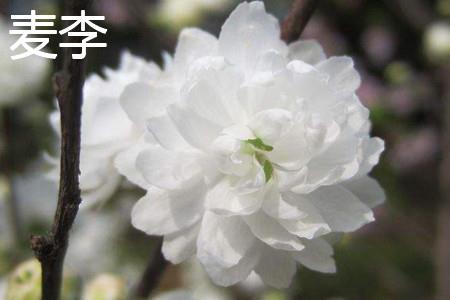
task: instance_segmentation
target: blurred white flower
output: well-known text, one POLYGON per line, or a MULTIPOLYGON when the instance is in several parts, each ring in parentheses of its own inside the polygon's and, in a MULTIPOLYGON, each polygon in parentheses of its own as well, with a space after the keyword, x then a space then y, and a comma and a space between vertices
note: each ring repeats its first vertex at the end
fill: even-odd
POLYGON ((9 34, 10 27, 6 21, 0 19, 0 90, 2 91, 0 95, 0 106, 12 104, 20 100, 24 100, 28 97, 32 97, 41 86, 50 69, 52 61, 38 56, 31 56, 27 58, 13 61, 11 58, 10 46, 16 42, 16 38, 10 35, 9 34))
POLYGON ((450 61, 450 23, 447 21, 439 21, 441 22, 436 22, 430 25, 427 29, 424 36, 424 43, 425 51, 431 61, 438 63, 445 63, 450 61))
POLYGON ((246 279, 253 270, 267 284, 279 288, 288 286, 296 271, 296 262, 320 272, 335 272, 332 247, 323 237, 330 232, 351 232, 374 220, 371 208, 383 202, 384 194, 377 182, 367 176, 385 147, 383 141, 369 136, 370 123, 368 110, 363 107, 355 93, 360 84, 360 78, 349 57, 325 57, 321 47, 315 41, 300 41, 287 46, 280 38, 279 22, 266 12, 262 2, 241 3, 224 24, 219 39, 198 29, 185 29, 181 34, 174 58, 158 80, 128 85, 121 97, 122 106, 138 128, 148 129, 160 145, 141 150, 135 163, 138 173, 131 167, 125 168, 131 178, 143 175, 148 193, 135 206, 132 213, 132 224, 149 235, 164 235, 163 253, 172 263, 180 263, 195 254, 216 285, 229 286, 246 279))
MULTIPOLYGON (((83 201, 82 205, 89 206, 96 204, 100 201, 108 198, 114 193, 121 182, 121 177, 117 170, 121 168, 123 160, 132 159, 130 155, 133 149, 127 148, 140 139, 141 133, 129 120, 119 104, 119 97, 125 86, 136 81, 153 79, 159 75, 160 69, 155 63, 149 63, 125 51, 121 57, 119 68, 114 70, 108 68, 104 70, 105 79, 95 74, 86 79, 84 87, 84 101, 82 111, 82 132, 80 167, 81 171, 80 180, 83 201), (127 149, 127 156, 122 154, 127 149)), ((56 133, 60 136, 60 115, 58 109, 50 115, 51 123, 56 133)), ((54 160, 53 164, 57 167, 48 175, 55 180, 59 177, 59 161, 54 160)), ((132 182, 135 178, 129 178, 132 182)))
MULTIPOLYGON (((129 219, 126 214, 129 213, 129 208, 124 211, 120 209, 112 213, 105 213, 99 214, 95 212, 86 212, 79 216, 77 223, 75 225, 71 234, 71 245, 67 253, 66 264, 75 272, 84 276, 92 276, 100 270, 113 270, 116 264, 116 251, 110 251, 119 243, 118 234, 122 232, 129 223, 129 219), (106 251, 110 255, 103 255, 106 251)), ((125 264, 120 265, 124 275, 126 267, 125 264)))
POLYGON ((8 281, 6 292, 6 300, 37 300, 41 298, 41 267, 39 262, 35 259, 31 259, 18 265, 9 276, 8 281))
POLYGON ((112 274, 101 274, 96 277, 86 285, 82 298, 84 300, 126 300, 126 284, 122 278, 112 274))
POLYGON ((162 0, 158 5, 156 12, 156 20, 172 29, 177 30, 187 25, 191 25, 197 23, 201 17, 203 13, 220 11, 224 9, 230 4, 231 0, 192 0, 188 1, 184 0, 162 0))
MULTIPOLYGON (((31 259, 19 264, 11 273, 8 277, 6 285, 5 298, 0 298, 6 300, 41 300, 42 273, 41 269, 41 265, 37 259, 31 259)), ((74 299, 74 297, 77 292, 77 287, 78 285, 77 278, 70 273, 65 271, 63 275, 62 292, 62 299, 74 299)), ((1 290, 0 295, 1 297, 1 290)))

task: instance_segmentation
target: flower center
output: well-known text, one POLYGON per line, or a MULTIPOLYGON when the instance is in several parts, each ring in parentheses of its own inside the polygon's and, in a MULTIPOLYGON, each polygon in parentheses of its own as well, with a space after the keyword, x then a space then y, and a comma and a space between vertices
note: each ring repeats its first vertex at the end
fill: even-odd
POLYGON ((262 139, 257 137, 249 139, 240 139, 231 135, 225 134, 220 136, 213 142, 212 149, 216 159, 217 159, 217 166, 222 173, 233 176, 237 179, 248 178, 245 180, 251 180, 252 177, 255 182, 264 183, 268 183, 274 176, 274 166, 268 157, 268 153, 274 150, 274 147, 265 143, 262 139))
POLYGON ((265 177, 265 183, 269 182, 273 175, 273 171, 274 171, 272 163, 266 158, 265 152, 273 151, 273 146, 268 145, 263 142, 259 137, 254 139, 250 139, 243 142, 244 144, 243 150, 249 154, 254 155, 256 159, 263 169, 265 177))

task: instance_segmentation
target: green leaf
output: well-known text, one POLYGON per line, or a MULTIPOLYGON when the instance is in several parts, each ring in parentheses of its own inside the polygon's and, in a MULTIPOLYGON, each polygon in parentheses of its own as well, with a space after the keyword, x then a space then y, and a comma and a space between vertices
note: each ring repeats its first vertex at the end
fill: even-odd
POLYGON ((265 176, 266 182, 267 183, 271 178, 273 174, 273 167, 269 160, 265 160, 263 168, 265 176))
POLYGON ((246 142, 250 144, 257 149, 268 152, 272 151, 274 148, 271 146, 264 143, 260 138, 255 138, 257 139, 250 139, 246 141, 246 142))

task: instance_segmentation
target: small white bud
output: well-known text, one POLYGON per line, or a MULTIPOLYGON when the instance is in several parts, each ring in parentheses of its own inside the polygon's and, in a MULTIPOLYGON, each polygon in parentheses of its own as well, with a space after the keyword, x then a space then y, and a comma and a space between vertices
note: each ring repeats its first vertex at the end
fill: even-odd
POLYGON ((123 279, 115 275, 109 274, 101 274, 88 283, 84 291, 82 299, 85 300, 125 300, 126 292, 125 283, 123 279))

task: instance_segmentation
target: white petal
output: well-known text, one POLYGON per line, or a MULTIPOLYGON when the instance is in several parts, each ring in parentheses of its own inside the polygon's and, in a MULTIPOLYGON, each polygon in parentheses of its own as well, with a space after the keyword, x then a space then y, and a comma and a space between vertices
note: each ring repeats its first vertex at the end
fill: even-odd
POLYGON ((200 116, 193 111, 178 105, 170 105, 168 109, 169 115, 180 133, 186 141, 194 147, 201 149, 207 149, 215 138, 219 135, 223 128, 216 124, 200 116))
POLYGON ((179 36, 177 47, 175 53, 173 62, 178 72, 183 72, 183 69, 179 68, 186 68, 195 60, 201 57, 206 56, 210 56, 215 54, 217 50, 217 39, 212 35, 202 30, 194 28, 188 28, 182 30, 179 36))
POLYGON ((254 159, 252 154, 242 152, 243 143, 239 140, 231 136, 227 135, 220 135, 214 142, 211 147, 212 153, 213 153, 212 158, 213 161, 212 166, 214 166, 221 172, 225 174, 231 175, 235 175, 239 177, 246 176, 251 170, 253 166, 254 159))
POLYGON ((291 85, 292 81, 289 72, 285 71, 273 74, 270 72, 256 73, 246 82, 239 87, 237 94, 237 98, 242 108, 240 109, 245 111, 249 118, 257 113, 265 110, 279 108, 291 111, 294 105, 296 105, 295 96, 291 93, 293 89, 291 85))
POLYGON ((223 26, 219 39, 219 52, 227 58, 232 63, 251 68, 255 63, 256 58, 262 53, 270 49, 276 50, 280 52, 285 52, 286 45, 280 39, 279 21, 274 17, 266 13, 263 2, 256 1, 249 3, 241 3, 231 14, 223 26))
POLYGON ((140 82, 134 83, 127 86, 120 97, 120 103, 130 119, 141 129, 145 129, 146 121, 150 118, 162 114, 169 104, 177 100, 177 95, 176 90, 169 86, 164 86, 140 82))
POLYGON ((266 154, 269 160, 274 163, 278 165, 283 169, 292 170, 299 170, 308 162, 312 155, 310 149, 310 145, 307 140, 305 136, 305 130, 303 124, 295 124, 290 131, 272 145, 274 147, 273 151, 269 152, 266 154))
POLYGON ((162 115, 157 117, 149 118, 147 122, 147 127, 154 137, 159 144, 163 147, 169 150, 180 150, 185 149, 190 147, 183 138, 180 134, 170 118, 166 113, 162 115))
POLYGON ((314 239, 320 236, 322 236, 331 232, 330 227, 322 220, 318 221, 315 217, 309 217, 309 216, 299 220, 281 220, 279 221, 282 226, 291 233, 301 238, 304 238, 310 240, 314 239))
POLYGON ((263 168, 257 161, 255 157, 253 157, 253 163, 249 173, 242 177, 233 184, 234 188, 241 194, 249 194, 254 193, 258 191, 262 191, 266 184, 266 180, 265 173, 263 168))
POLYGON ((206 197, 206 202, 205 204, 207 208, 216 213, 224 216, 241 215, 250 215, 259 209, 263 200, 264 194, 256 192, 249 194, 239 194, 237 190, 232 187, 228 178, 226 177, 220 181, 211 189, 209 191, 206 197))
POLYGON ((316 66, 318 70, 327 74, 330 76, 329 84, 333 85, 337 92, 346 93, 353 93, 360 86, 361 80, 359 73, 355 70, 353 60, 348 57, 332 57, 320 63, 316 66))
POLYGON ((200 219, 203 214, 202 199, 204 198, 205 188, 202 186, 197 186, 189 190, 175 193, 161 190, 154 188, 149 190, 147 194, 136 203, 132 211, 132 223, 134 227, 150 235, 163 235, 177 232, 192 225, 200 219))
POLYGON ((348 117, 347 122, 349 127, 355 132, 369 133, 370 125, 369 115, 370 113, 367 108, 363 106, 356 93, 349 98, 349 100, 346 105, 348 112, 347 111, 348 117))
POLYGON ((293 188, 292 191, 299 193, 309 193, 321 185, 330 185, 334 183, 349 179, 357 173, 359 168, 358 157, 358 150, 360 139, 353 136, 344 134, 336 140, 337 141, 330 146, 325 151, 314 158, 308 163, 308 173, 306 182, 293 188))
POLYGON ((267 144, 272 145, 289 131, 293 127, 292 115, 289 111, 281 109, 270 109, 257 113, 250 122, 248 126, 252 129, 254 133, 257 137, 261 139, 267 144))
POLYGON ((312 239, 325 234, 331 232, 331 228, 329 226, 325 221, 321 215, 319 210, 315 207, 313 203, 307 199, 302 195, 291 193, 283 193, 282 196, 285 200, 289 204, 296 207, 297 210, 301 211, 304 215, 294 219, 282 219, 278 222, 291 233, 299 237, 308 239, 312 239))
POLYGON ((244 75, 240 69, 227 63, 222 55, 218 57, 208 56, 197 60, 190 65, 186 76, 186 80, 181 89, 182 95, 189 94, 193 103, 199 107, 198 114, 214 122, 223 123, 227 123, 232 119, 234 123, 242 123, 244 119, 245 115, 241 105, 236 96, 236 92, 242 84, 244 80, 244 75), (211 105, 210 101, 214 102, 214 107, 211 111, 215 113, 215 117, 212 118, 208 111, 208 106, 211 105), (222 111, 217 111, 217 107, 221 107, 222 111), (200 107, 204 105, 205 103, 207 107, 200 107), (198 95, 200 99, 196 99, 198 95))
POLYGON ((222 97, 219 90, 205 80, 201 80, 196 82, 193 86, 191 86, 184 96, 184 100, 187 106, 194 112, 203 118, 220 125, 226 127, 232 124, 232 119, 228 113, 224 104, 225 100, 222 97))
POLYGON ((288 56, 290 60, 299 60, 309 64, 314 65, 326 59, 325 54, 321 46, 317 41, 313 40, 302 40, 289 44, 289 52, 288 56))
POLYGON ((203 218, 197 243, 198 255, 201 261, 203 257, 208 261, 214 260, 215 264, 219 265, 225 269, 230 268, 238 264, 253 246, 255 242, 255 238, 245 222, 239 217, 224 217, 216 215, 210 212, 206 212, 203 218))
POLYGON ((386 196, 383 189, 376 180, 367 176, 358 178, 343 183, 343 186, 351 192, 370 208, 373 208, 381 204, 385 201, 386 196))
POLYGON ((158 187, 171 190, 180 189, 191 186, 201 179, 201 168, 197 156, 189 152, 179 152, 169 151, 157 146, 155 146, 140 152, 136 160, 136 167, 142 174, 144 179, 149 183, 158 187))
POLYGON ((256 265, 255 271, 261 278, 265 283, 273 287, 280 289, 289 287, 297 269, 295 260, 292 257, 289 252, 282 251, 273 249, 267 246, 263 248, 261 256, 257 266, 256 265))
POLYGON ((148 144, 141 140, 118 154, 117 155, 114 160, 114 165, 121 175, 125 176, 128 180, 140 187, 145 189, 148 185, 145 180, 142 176, 141 172, 136 168, 136 161, 138 154, 149 146, 148 144))
POLYGON ((332 256, 334 252, 332 247, 325 240, 321 239, 315 239, 310 241, 305 241, 305 249, 299 252, 292 252, 291 254, 293 258, 303 265, 312 270, 321 272, 326 273, 335 273, 336 269, 335 262, 332 256))
POLYGON ((354 196, 351 192, 340 186, 326 186, 320 188, 306 196, 317 207, 326 223, 328 224, 333 231, 344 232, 351 232, 370 222, 374 221, 374 218, 372 210, 354 196))
POLYGON ((262 53, 258 58, 257 62, 256 63, 255 72, 264 72, 275 73, 280 71, 284 68, 286 67, 287 62, 285 56, 281 53, 272 49, 271 49, 266 52, 262 53))
POLYGON ((227 287, 235 284, 244 280, 248 277, 255 267, 259 260, 260 251, 254 250, 250 250, 248 254, 241 259, 238 264, 230 268, 223 268, 223 266, 217 264, 213 257, 212 259, 208 256, 199 256, 199 260, 200 260, 205 270, 209 275, 215 284, 227 287))
POLYGON ((283 227, 270 217, 261 212, 254 214, 250 216, 245 216, 244 219, 249 226, 254 235, 262 241, 268 245, 274 248, 282 250, 293 251, 298 251, 303 249, 304 247, 300 240, 295 236, 286 231, 283 227))
POLYGON ((196 250, 196 242, 200 227, 200 224, 193 225, 194 226, 178 232, 166 235, 164 237, 162 248, 162 252, 165 258, 169 261, 174 264, 178 264, 188 259, 195 254, 196 250))
POLYGON ((289 191, 294 187, 303 185, 306 181, 307 177, 308 169, 307 167, 304 167, 299 170, 290 171, 285 169, 277 168, 277 172, 278 186, 281 192, 282 191, 289 191))
POLYGON ((87 145, 92 146, 119 143, 129 138, 132 133, 133 125, 121 107, 116 94, 116 97, 102 97, 98 98, 96 104, 89 113, 92 113, 92 119, 84 118, 85 123, 82 123, 82 145, 87 145))
POLYGON ((276 188, 272 188, 266 193, 262 207, 265 213, 272 217, 276 219, 287 219, 285 220, 294 219, 298 219, 307 215, 295 206, 285 201, 281 196, 280 192, 276 188))
POLYGON ((362 160, 358 174, 361 175, 365 175, 369 173, 375 165, 377 165, 379 161, 381 153, 383 152, 385 148, 384 141, 379 138, 368 138, 363 140, 360 157, 361 155, 362 160))
POLYGON ((247 126, 239 125, 234 125, 224 129, 222 133, 243 141, 256 138, 253 133, 247 126))

